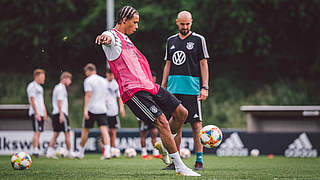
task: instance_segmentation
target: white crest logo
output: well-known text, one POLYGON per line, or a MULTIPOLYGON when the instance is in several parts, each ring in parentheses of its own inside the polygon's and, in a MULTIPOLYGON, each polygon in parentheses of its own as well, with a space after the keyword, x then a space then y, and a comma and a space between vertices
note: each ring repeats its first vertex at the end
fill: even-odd
POLYGON ((185 61, 186 60, 186 56, 184 52, 182 51, 177 51, 173 54, 173 58, 172 59, 174 64, 178 65, 182 65, 185 61))
POLYGON ((158 111, 158 110, 155 106, 151 106, 150 109, 152 113, 157 113, 158 111))
POLYGON ((194 47, 194 43, 192 42, 187 42, 186 47, 188 50, 192 50, 194 47))

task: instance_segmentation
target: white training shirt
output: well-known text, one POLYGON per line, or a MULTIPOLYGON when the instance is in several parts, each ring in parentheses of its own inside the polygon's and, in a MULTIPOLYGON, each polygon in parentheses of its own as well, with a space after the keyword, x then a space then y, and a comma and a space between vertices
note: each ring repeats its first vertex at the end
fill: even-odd
POLYGON ((106 113, 105 98, 106 100, 105 91, 107 87, 106 82, 106 81, 104 78, 96 74, 93 74, 85 79, 84 84, 84 91, 86 92, 91 91, 91 97, 88 106, 88 111, 94 114, 104 114, 106 113))
POLYGON ((54 88, 52 98, 52 103, 53 109, 52 114, 59 114, 58 101, 59 100, 61 100, 62 112, 67 115, 68 115, 68 95, 66 87, 63 84, 59 83, 54 88))
POLYGON ((45 109, 44 100, 44 91, 42 86, 36 82, 34 81, 33 81, 28 84, 27 89, 28 100, 30 105, 29 110, 29 116, 32 116, 30 115, 35 114, 34 110, 31 104, 30 98, 33 97, 34 97, 35 104, 36 108, 37 111, 40 116, 44 116, 45 109))
MULTIPOLYGON (((110 36, 112 40, 110 45, 102 45, 104 52, 108 60, 111 61, 116 59, 120 56, 121 52, 121 39, 119 38, 114 30, 110 30, 102 33, 102 34, 110 36)), ((118 31, 126 41, 130 44, 132 44, 132 43, 128 37, 128 36, 118 31)))
POLYGON ((107 86, 105 94, 106 92, 106 100, 107 116, 117 116, 119 112, 118 104, 117 99, 117 98, 121 98, 120 97, 119 87, 115 79, 111 80, 113 81, 108 81, 106 78, 107 86))

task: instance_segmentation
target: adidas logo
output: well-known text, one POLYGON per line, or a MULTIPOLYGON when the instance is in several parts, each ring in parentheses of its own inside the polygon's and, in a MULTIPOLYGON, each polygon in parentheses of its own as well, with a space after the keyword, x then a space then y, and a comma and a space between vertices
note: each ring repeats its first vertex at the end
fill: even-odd
POLYGON ((248 156, 248 149, 244 147, 244 145, 241 140, 238 134, 239 133, 232 133, 219 147, 217 150, 217 156, 248 156))
POLYGON ((198 118, 199 117, 198 114, 194 114, 193 118, 198 118))
POLYGON ((302 133, 300 136, 291 143, 285 151, 285 153, 284 153, 286 157, 317 157, 317 150, 315 149, 311 149, 313 148, 311 143, 306 133, 302 133))
POLYGON ((169 48, 171 49, 175 49, 175 46, 173 45, 169 48))

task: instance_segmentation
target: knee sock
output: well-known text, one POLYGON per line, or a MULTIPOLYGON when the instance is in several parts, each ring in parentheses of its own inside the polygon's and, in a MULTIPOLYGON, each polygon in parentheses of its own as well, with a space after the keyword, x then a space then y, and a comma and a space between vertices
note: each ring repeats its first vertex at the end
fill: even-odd
POLYGON ((142 157, 143 156, 148 155, 146 147, 142 147, 141 152, 142 157))
POLYGON ((177 151, 176 153, 170 154, 169 155, 171 158, 173 163, 174 163, 176 170, 178 170, 182 168, 187 168, 181 159, 179 154, 177 151))

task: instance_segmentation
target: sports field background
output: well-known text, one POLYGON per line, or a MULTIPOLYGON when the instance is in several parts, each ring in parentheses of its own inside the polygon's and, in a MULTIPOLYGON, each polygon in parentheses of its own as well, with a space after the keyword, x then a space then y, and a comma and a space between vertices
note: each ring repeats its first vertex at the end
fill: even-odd
MULTIPOLYGON (((313 180, 320 179, 320 158, 287 158, 275 156, 272 160, 266 156, 254 157, 219 157, 212 155, 204 155, 205 170, 199 173, 203 176, 196 178, 189 178, 176 176, 174 171, 166 171, 160 170, 164 165, 161 160, 157 159, 147 160, 142 159, 139 155, 134 158, 127 158, 122 155, 121 157, 103 161, 99 160, 100 155, 86 155, 83 160, 62 158, 58 160, 42 158, 37 159, 33 157, 33 163, 31 169, 22 171, 12 169, 10 163, 10 156, 0 156, 0 179, 157 179, 161 180, 168 179, 270 179, 274 180, 289 179, 304 179, 313 180)), ((190 159, 183 160, 188 167, 193 167, 195 157, 193 154, 190 159)))

